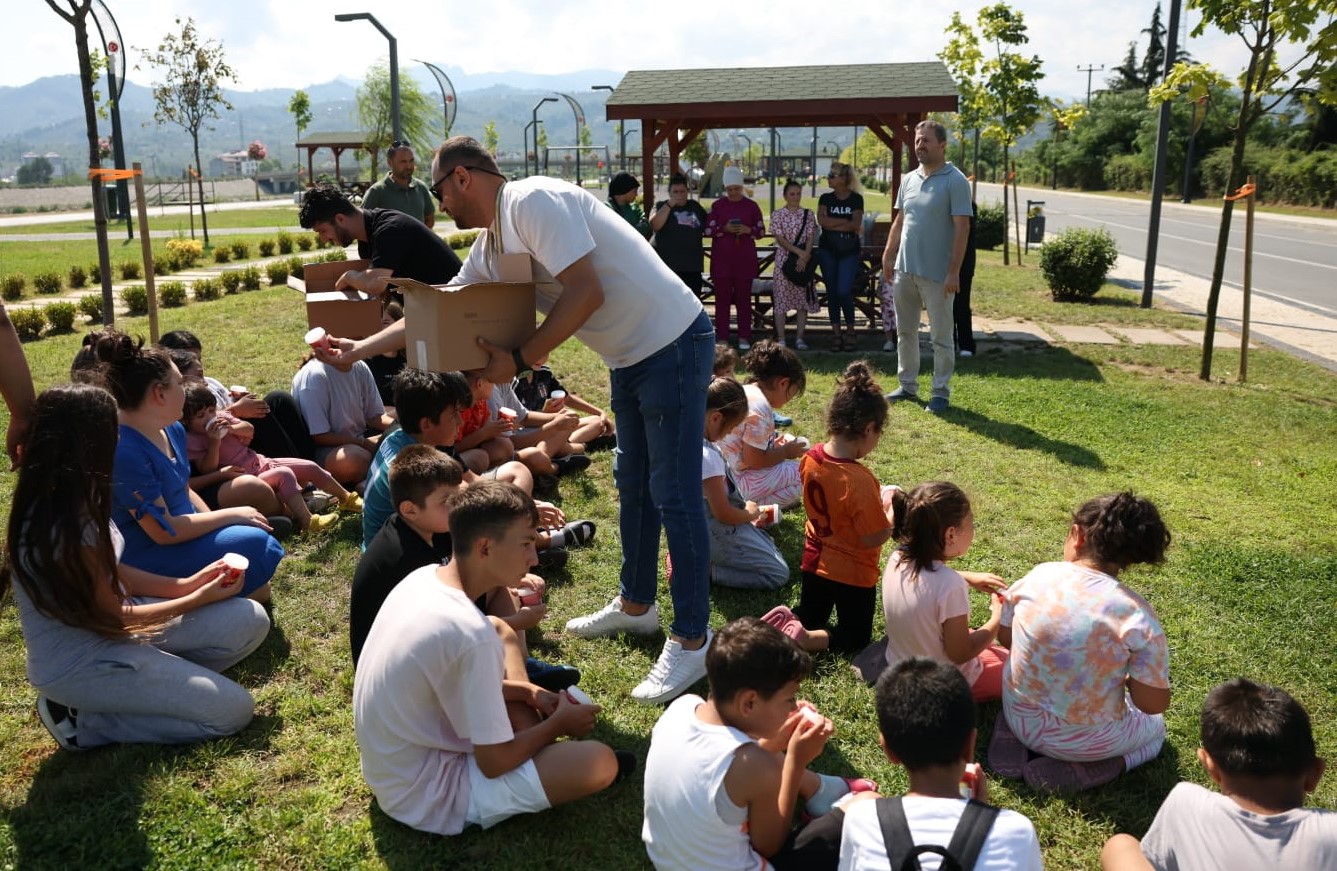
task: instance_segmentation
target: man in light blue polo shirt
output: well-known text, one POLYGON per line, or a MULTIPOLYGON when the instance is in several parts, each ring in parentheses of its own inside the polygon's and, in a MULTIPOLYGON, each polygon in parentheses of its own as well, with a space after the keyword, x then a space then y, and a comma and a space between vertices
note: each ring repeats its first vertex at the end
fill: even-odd
POLYGON ((934 357, 931 398, 925 410, 937 414, 949 407, 949 381, 954 370, 953 301, 960 288, 960 271, 966 250, 972 209, 970 185, 965 176, 946 159, 947 137, 944 125, 927 119, 916 126, 914 144, 919 166, 904 177, 894 204, 896 212, 882 260, 884 275, 892 277, 893 301, 900 340, 897 345, 899 387, 887 396, 888 401, 918 401, 917 383, 920 366, 918 335, 921 308, 928 309, 934 357))

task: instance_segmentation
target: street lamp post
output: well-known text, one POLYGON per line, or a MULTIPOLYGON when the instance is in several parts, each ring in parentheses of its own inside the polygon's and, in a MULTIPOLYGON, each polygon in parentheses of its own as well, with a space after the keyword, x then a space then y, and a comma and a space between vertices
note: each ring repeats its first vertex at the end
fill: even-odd
POLYGON ((736 135, 746 140, 748 144, 748 148, 746 153, 747 159, 746 163, 750 163, 752 142, 751 138, 740 130, 741 131, 736 131, 736 135))
POLYGON ((575 162, 576 182, 577 187, 582 186, 581 177, 581 149, 583 145, 581 141, 581 130, 585 120, 583 109, 575 98, 565 93, 557 92, 559 96, 566 100, 573 113, 575 122, 576 158, 575 162))
MULTIPOLYGON (((531 125, 534 130, 533 139, 534 137, 535 171, 537 175, 538 165, 538 127, 539 121, 537 117, 537 112, 542 105, 548 102, 556 102, 556 98, 549 96, 541 99, 533 108, 531 125)), ((526 173, 528 176, 528 158, 526 153, 526 173)))
POLYGON ((397 44, 397 40, 370 12, 335 14, 335 21, 344 22, 359 20, 367 20, 385 36, 389 44, 389 58, 393 139, 398 142, 403 140, 401 121, 397 44))
POLYGON ((626 168, 626 153, 625 138, 628 134, 639 131, 638 127, 633 127, 621 132, 621 122, 619 122, 619 127, 620 163, 624 172, 626 168))
MULTIPOLYGON (((618 134, 621 151, 619 161, 619 168, 624 171, 626 169, 625 152, 624 124, 623 119, 618 119, 618 134)), ((598 90, 607 91, 610 96, 614 93, 615 87, 608 85, 593 85, 590 90, 598 90)), ((607 109, 605 109, 605 115, 607 119, 607 109)))

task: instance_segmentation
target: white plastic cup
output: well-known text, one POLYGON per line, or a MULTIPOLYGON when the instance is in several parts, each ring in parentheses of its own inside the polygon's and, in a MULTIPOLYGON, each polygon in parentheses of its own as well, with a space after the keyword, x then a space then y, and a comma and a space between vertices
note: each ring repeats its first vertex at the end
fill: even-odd
POLYGON ((571 686, 564 691, 571 702, 575 704, 586 705, 590 705, 594 704, 592 698, 582 690, 575 686, 571 686))
POLYGON ((962 778, 959 784, 959 796, 964 799, 978 798, 980 778, 982 773, 980 764, 976 762, 969 762, 965 767, 962 778))
POLYGON ((309 330, 304 337, 304 341, 315 350, 322 350, 329 351, 331 348, 327 331, 322 327, 317 326, 309 330))
POLYGON ((240 398, 249 394, 249 390, 245 386, 239 385, 233 385, 228 388, 230 395, 236 398, 240 398))
POLYGON ((811 442, 807 437, 795 437, 795 441, 799 444, 806 450, 811 447, 811 442))
POLYGON ((825 718, 814 708, 810 707, 803 707, 800 710, 803 717, 809 722, 820 725, 825 718))
POLYGON ((227 578, 221 582, 221 586, 230 587, 241 579, 249 567, 249 558, 234 552, 229 552, 224 554, 221 559, 227 571, 227 578))
POLYGON ((498 414, 499 418, 512 422, 513 422, 517 419, 518 415, 517 411, 508 407, 503 406, 498 408, 498 414))
POLYGON ((543 604, 543 598, 541 594, 532 588, 528 587, 520 587, 516 591, 522 605, 527 606, 536 606, 543 604))
POLYGON ((551 399, 560 401, 565 399, 567 395, 566 391, 558 389, 560 390, 555 390, 550 393, 550 397, 551 399))
POLYGON ((765 505, 758 507, 761 513, 758 522, 759 526, 767 527, 779 524, 781 513, 780 507, 776 504, 765 505))

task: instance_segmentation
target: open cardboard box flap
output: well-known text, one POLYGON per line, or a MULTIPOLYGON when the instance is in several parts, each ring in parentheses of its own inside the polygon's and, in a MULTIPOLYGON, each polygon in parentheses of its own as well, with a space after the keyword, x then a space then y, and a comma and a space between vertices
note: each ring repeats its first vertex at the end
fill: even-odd
POLYGON ((407 361, 411 367, 440 372, 483 368, 489 357, 476 343, 479 336, 506 349, 518 347, 534 332, 536 319, 535 287, 532 281, 493 282, 458 286, 435 286, 409 279, 394 279, 393 283, 402 291, 405 302, 405 332, 407 361))

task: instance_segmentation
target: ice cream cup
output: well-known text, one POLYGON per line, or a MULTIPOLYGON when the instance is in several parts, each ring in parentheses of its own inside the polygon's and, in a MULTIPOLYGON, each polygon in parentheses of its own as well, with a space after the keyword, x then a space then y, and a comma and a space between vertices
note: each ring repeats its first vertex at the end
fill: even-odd
POLYGON ((522 605, 527 606, 536 606, 543 604, 543 598, 541 594, 535 590, 529 587, 521 587, 516 590, 522 605))
POLYGON ((222 581, 221 586, 228 587, 239 581, 243 577, 249 566, 249 558, 234 552, 227 552, 221 559, 227 571, 227 577, 222 581))
POLYGON ((498 416, 502 419, 513 422, 517 419, 518 415, 517 411, 508 407, 503 406, 498 408, 498 416))
POLYGON ((325 328, 317 326, 312 328, 305 334, 304 341, 315 350, 330 350, 329 336, 325 328))
POLYGON ((821 724, 825 718, 814 708, 810 707, 804 707, 799 710, 803 717, 808 721, 815 724, 821 724))
POLYGON ((781 514, 780 508, 777 503, 760 506, 761 513, 758 524, 759 526, 768 527, 778 524, 781 514))
POLYGON ((571 702, 575 704, 588 705, 594 704, 590 696, 575 686, 571 686, 564 691, 571 702))
POLYGON ((228 388, 230 394, 237 398, 245 397, 250 391, 244 386, 240 385, 233 385, 228 388))
POLYGON ((555 390, 550 393, 550 398, 554 400, 564 400, 567 395, 566 391, 558 389, 560 390, 555 390))

